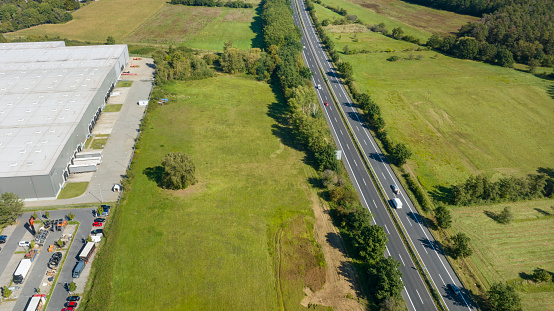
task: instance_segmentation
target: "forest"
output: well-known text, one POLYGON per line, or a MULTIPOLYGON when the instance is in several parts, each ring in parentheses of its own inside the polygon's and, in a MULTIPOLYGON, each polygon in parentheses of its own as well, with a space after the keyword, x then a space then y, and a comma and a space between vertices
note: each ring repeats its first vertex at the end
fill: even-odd
MULTIPOLYGON (((458 38, 473 37, 479 47, 477 59, 488 60, 488 55, 504 49, 511 53, 507 57, 517 62, 527 64, 533 67, 540 65, 547 67, 554 67, 554 1, 548 0, 471 0, 467 1, 453 0, 410 0, 410 2, 465 14, 469 14, 481 17, 478 22, 469 23, 461 27, 457 35, 458 38)), ((451 45, 446 44, 435 47, 450 53, 451 45)))
POLYGON ((23 29, 42 24, 50 23, 55 24, 69 22, 72 18, 71 11, 77 10, 80 6, 80 2, 72 0, 46 0, 42 1, 32 0, 0 0, 0 33, 4 33, 23 29))

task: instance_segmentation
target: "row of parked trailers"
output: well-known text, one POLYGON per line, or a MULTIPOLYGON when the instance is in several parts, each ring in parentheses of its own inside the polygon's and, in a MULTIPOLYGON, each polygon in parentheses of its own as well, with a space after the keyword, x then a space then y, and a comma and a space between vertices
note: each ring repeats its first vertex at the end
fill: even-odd
POLYGON ((72 161, 72 163, 69 167, 69 173, 71 174, 89 172, 93 172, 97 170, 97 166, 102 162, 102 150, 95 150, 93 151, 85 151, 76 153, 75 157, 72 161))

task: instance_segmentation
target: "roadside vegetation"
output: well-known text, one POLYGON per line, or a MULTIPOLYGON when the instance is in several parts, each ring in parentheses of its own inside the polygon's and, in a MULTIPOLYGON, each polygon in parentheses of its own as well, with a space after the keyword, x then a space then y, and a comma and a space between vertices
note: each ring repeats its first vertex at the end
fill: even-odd
POLYGON ((0 228, 4 228, 4 227, 13 223, 19 216, 22 211, 24 203, 20 200, 18 196, 12 193, 2 193, 0 196, 0 228))
POLYGON ((57 198, 58 199, 65 199, 77 197, 83 194, 86 190, 88 186, 89 182, 78 182, 74 183, 66 183, 65 187, 61 190, 57 198))

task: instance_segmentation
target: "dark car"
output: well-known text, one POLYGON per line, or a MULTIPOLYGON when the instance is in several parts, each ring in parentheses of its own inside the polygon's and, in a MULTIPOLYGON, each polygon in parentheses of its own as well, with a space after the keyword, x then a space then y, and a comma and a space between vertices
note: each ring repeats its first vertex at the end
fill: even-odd
POLYGON ((391 187, 392 191, 396 194, 399 194, 399 189, 396 185, 392 184, 391 187))
POLYGON ((0 235, 0 244, 6 243, 7 239, 7 236, 5 235, 0 235))
POLYGON ((68 298, 67 296, 67 301, 78 301, 80 300, 80 296, 69 296, 68 298))
POLYGON ((101 222, 102 223, 106 221, 106 219, 104 218, 97 218, 93 220, 95 221, 93 222, 101 222))
POLYGON ((454 284, 448 284, 448 289, 452 291, 454 293, 458 295, 461 295, 461 293, 458 287, 454 284))
POLYGON ((104 224, 101 222, 93 222, 93 225, 91 226, 96 227, 100 227, 104 224))
POLYGON ((53 254, 48 263, 48 267, 51 269, 52 269, 56 268, 59 264, 61 260, 62 256, 62 254, 61 252, 57 252, 53 254))
POLYGON ((99 234, 101 234, 99 233, 103 234, 103 229, 96 229, 92 231, 91 232, 92 235, 99 234))

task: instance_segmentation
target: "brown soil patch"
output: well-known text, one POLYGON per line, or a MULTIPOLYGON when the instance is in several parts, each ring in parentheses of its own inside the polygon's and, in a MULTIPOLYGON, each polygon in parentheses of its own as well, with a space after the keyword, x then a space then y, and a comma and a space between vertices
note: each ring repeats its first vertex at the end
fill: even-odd
POLYGON ((202 191, 206 189, 206 184, 204 183, 197 183, 197 184, 187 187, 189 188, 178 190, 163 190, 175 196, 177 196, 182 197, 190 194, 202 191))
POLYGON ((347 25, 334 25, 326 26, 325 28, 326 32, 335 33, 357 33, 366 32, 370 31, 364 26, 359 24, 349 24, 347 25))
POLYGON ((223 19, 223 21, 228 21, 247 22, 251 22, 253 18, 255 12, 251 9, 230 9, 223 19))
POLYGON ((306 307, 310 304, 314 304, 332 307, 335 310, 365 310, 364 306, 357 301, 363 297, 353 268, 348 258, 340 236, 333 224, 330 217, 329 212, 316 194, 312 194, 313 209, 316 220, 314 227, 314 237, 322 249, 324 256, 327 270, 325 284, 322 289, 314 292, 309 288, 303 289, 307 296, 302 300, 301 304, 306 307))

